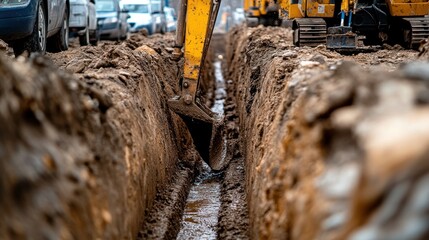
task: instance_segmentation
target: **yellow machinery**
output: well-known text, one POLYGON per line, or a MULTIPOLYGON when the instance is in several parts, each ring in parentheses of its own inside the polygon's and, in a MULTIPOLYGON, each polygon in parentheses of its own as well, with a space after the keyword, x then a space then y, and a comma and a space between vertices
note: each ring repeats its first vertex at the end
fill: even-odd
POLYGON ((274 26, 280 25, 281 21, 279 17, 279 3, 278 5, 279 0, 244 0, 244 4, 243 8, 246 15, 246 19, 248 26, 256 26, 260 24, 274 26))
POLYGON ((208 164, 213 170, 220 170, 225 166, 224 157, 226 149, 226 143, 223 132, 223 124, 222 119, 205 106, 201 101, 198 95, 201 74, 214 26, 217 14, 219 9, 220 1, 214 0, 181 0, 178 18, 174 56, 178 60, 184 56, 183 76, 180 80, 180 89, 178 95, 168 101, 170 108, 180 115, 186 124, 194 140, 194 144, 200 155, 208 164), (184 47, 184 52, 181 51, 184 47))
POLYGON ((347 50, 357 49, 360 45, 381 45, 382 43, 399 44, 407 48, 417 47, 422 39, 429 38, 429 0, 281 0, 251 1, 245 0, 244 7, 247 11, 248 18, 258 14, 262 15, 267 12, 265 6, 269 6, 276 5, 271 9, 278 9, 279 15, 272 14, 269 16, 274 16, 283 17, 292 21, 292 26, 294 30, 294 44, 298 46, 316 46, 322 44, 326 44, 328 48, 332 49, 347 50))

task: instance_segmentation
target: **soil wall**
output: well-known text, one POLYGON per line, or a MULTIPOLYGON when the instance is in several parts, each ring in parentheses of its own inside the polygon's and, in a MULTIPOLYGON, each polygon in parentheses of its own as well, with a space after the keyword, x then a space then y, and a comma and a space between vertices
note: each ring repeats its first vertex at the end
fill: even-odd
POLYGON ((49 56, 54 62, 44 57, 36 57, 28 61, 22 58, 16 60, 0 55, 0 235, 0 239, 134 239, 145 218, 145 210, 151 206, 157 191, 170 182, 177 166, 191 167, 195 158, 187 159, 192 141, 182 121, 167 108, 167 98, 175 93, 180 64, 169 59, 169 47, 173 40, 172 36, 161 39, 154 37, 150 39, 136 35, 122 44, 104 43, 97 47, 85 47, 49 56), (74 76, 54 66, 55 64, 70 72, 74 72, 74 76))
POLYGON ((426 239, 429 235, 428 211, 429 205, 425 198, 429 191, 429 168, 427 156, 429 147, 429 85, 427 76, 428 62, 403 64, 400 70, 395 70, 400 64, 416 58, 417 53, 402 50, 388 52, 384 50, 375 53, 344 57, 321 48, 296 48, 291 45, 291 30, 278 28, 248 28, 240 27, 230 32, 227 57, 229 69, 228 73, 235 86, 235 94, 246 173, 246 187, 249 209, 251 238, 256 239, 398 239, 426 239))

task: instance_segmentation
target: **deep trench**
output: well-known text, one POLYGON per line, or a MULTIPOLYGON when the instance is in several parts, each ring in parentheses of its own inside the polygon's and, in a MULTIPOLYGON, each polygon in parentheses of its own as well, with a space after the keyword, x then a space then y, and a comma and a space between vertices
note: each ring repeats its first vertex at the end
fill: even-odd
POLYGON ((225 34, 213 34, 210 54, 207 63, 213 66, 207 69, 210 73, 208 79, 211 87, 208 91, 211 95, 211 110, 220 115, 225 119, 226 152, 224 161, 228 163, 224 170, 215 172, 198 157, 187 164, 178 167, 170 185, 159 190, 154 204, 149 211, 137 239, 248 239, 248 215, 247 204, 245 195, 244 162, 240 149, 239 139, 238 122, 233 95, 233 82, 224 78, 223 72, 226 62, 223 57, 225 53, 225 34))
MULTIPOLYGON (((208 165, 204 163, 202 171, 197 177, 192 186, 188 195, 186 205, 182 219, 180 232, 179 233, 177 239, 217 239, 217 227, 220 207, 221 203, 220 194, 221 186, 220 188, 222 173, 212 171, 208 165)), ((215 74, 215 101, 211 110, 220 115, 224 115, 224 104, 226 96, 225 83, 222 72, 222 65, 220 61, 215 61, 213 65, 215 74)))

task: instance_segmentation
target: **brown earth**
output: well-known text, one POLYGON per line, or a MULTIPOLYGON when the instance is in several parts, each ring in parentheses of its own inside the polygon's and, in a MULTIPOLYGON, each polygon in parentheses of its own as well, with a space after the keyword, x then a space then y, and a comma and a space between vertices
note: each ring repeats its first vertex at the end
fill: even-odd
MULTIPOLYGON (((428 239, 429 233, 427 198, 428 194, 429 102, 428 44, 422 45, 420 53, 393 47, 375 52, 344 56, 321 47, 313 48, 298 48, 291 45, 291 30, 279 28, 252 28, 238 27, 231 31, 226 45, 221 34, 214 34, 211 50, 206 60, 200 94, 209 108, 217 99, 213 61, 222 61, 226 83, 225 120, 229 165, 224 171, 220 180, 220 206, 217 233, 219 239, 393 239, 428 239)), ((171 60, 173 34, 147 36, 140 33, 121 43, 103 42, 96 46, 80 47, 74 44, 69 51, 38 57, 12 59, 10 49, 0 41, 0 69, 0 213, 0 239, 174 239, 180 228, 180 221, 191 184, 201 169, 201 159, 192 146, 192 140, 182 120, 168 109, 167 99, 175 95, 178 89, 182 63, 171 60)))
POLYGON ((27 61, 23 58, 13 60, 2 55, 0 59, 0 159, 0 213, 0 239, 135 239, 146 217, 145 211, 152 205, 157 191, 170 182, 177 166, 192 168, 194 159, 187 157, 193 153, 190 137, 182 121, 168 109, 166 101, 174 93, 180 65, 168 58, 173 36, 148 38, 135 35, 120 45, 106 42, 97 47, 83 47, 57 54, 48 54, 53 60, 54 64, 47 58, 37 57, 27 61), (74 73, 74 75, 58 70, 54 65, 74 73))
POLYGON ((429 100, 428 63, 402 64, 416 59, 418 52, 399 50, 384 50, 373 53, 364 53, 345 57, 320 47, 316 48, 297 48, 290 45, 291 33, 288 29, 272 28, 250 28, 235 28, 230 34, 228 52, 229 77, 236 83, 235 93, 243 153, 246 163, 246 188, 249 207, 251 238, 256 239, 389 239, 426 239, 429 235, 428 213, 429 203, 425 200, 429 190, 427 155, 429 147, 429 100))
POLYGON ((236 100, 234 94, 235 86, 234 81, 226 78, 227 66, 227 62, 225 56, 227 49, 225 49, 226 43, 226 36, 223 34, 218 34, 213 37, 211 46, 216 56, 221 56, 221 59, 212 57, 211 62, 217 61, 221 62, 222 72, 225 79, 226 95, 224 111, 225 132, 227 141, 227 154, 226 158, 229 163, 223 173, 223 177, 221 181, 221 206, 219 212, 219 219, 217 232, 218 234, 218 239, 249 239, 249 224, 248 207, 246 199, 245 182, 245 162, 242 154, 242 150, 240 144, 239 121, 236 106, 236 100))

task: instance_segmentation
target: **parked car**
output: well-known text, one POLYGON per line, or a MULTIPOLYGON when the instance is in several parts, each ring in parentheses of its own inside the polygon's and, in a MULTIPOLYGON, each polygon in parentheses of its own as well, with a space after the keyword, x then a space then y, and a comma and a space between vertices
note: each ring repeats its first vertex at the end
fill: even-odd
POLYGON ((167 26, 166 17, 164 11, 164 0, 150 0, 152 19, 152 20, 154 24, 154 33, 163 33, 167 32, 167 26))
POLYGON ((151 11, 150 0, 121 0, 121 6, 123 9, 128 11, 130 17, 128 20, 130 27, 130 32, 137 32, 142 29, 146 29, 151 35, 154 30, 151 11))
POLYGON ((56 52, 68 49, 69 17, 69 5, 68 0, 9 0, 7 1, 0 1, 0 39, 2 39, 13 47, 15 55, 19 55, 25 51, 46 53, 47 48, 51 51, 56 52))
POLYGON ((176 31, 177 23, 177 19, 176 14, 174 8, 166 7, 164 9, 166 21, 167 28, 167 32, 169 32, 176 31))
POLYGON ((119 40, 123 40, 127 38, 129 27, 127 22, 127 18, 129 17, 127 9, 121 9, 119 4, 119 0, 96 0, 96 10, 98 27, 101 39, 119 40))
POLYGON ((70 0, 70 15, 69 26, 71 35, 78 35, 80 44, 81 46, 85 46, 90 44, 97 45, 99 38, 97 27, 97 20, 95 6, 95 0, 70 0))
POLYGON ((127 20, 131 28, 131 32, 137 32, 142 29, 146 29, 149 34, 159 33, 163 33, 167 31, 167 28, 164 13, 160 11, 160 7, 164 4, 158 1, 157 2, 149 0, 121 0, 121 6, 125 9, 129 11, 130 18, 127 20))

